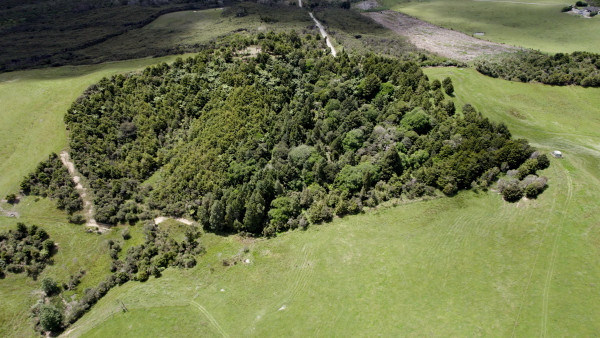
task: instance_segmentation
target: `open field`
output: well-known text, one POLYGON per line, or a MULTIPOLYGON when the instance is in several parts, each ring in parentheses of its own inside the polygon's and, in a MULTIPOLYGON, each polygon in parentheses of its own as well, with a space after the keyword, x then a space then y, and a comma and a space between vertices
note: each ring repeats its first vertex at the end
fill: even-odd
POLYGON ((446 28, 457 30, 470 35, 480 31, 486 35, 477 37, 492 41, 521 47, 525 47, 552 53, 580 51, 600 52, 600 35, 593 33, 600 29, 600 17, 588 19, 577 16, 561 13, 561 8, 575 2, 554 0, 516 1, 440 0, 413 1, 399 0, 383 0, 383 7, 398 11, 446 28))
POLYGON ((542 173, 550 178, 548 190, 537 199, 508 205, 494 192, 462 193, 456 197, 409 204, 336 220, 332 223, 283 234, 272 240, 243 241, 234 236, 223 238, 207 233, 203 241, 209 251, 196 268, 189 270, 170 269, 159 279, 151 279, 146 283, 128 283, 111 291, 94 309, 73 326, 70 336, 103 336, 116 332, 130 337, 148 331, 164 337, 180 335, 164 328, 161 322, 178 312, 186 323, 196 315, 197 321, 189 332, 228 336, 287 336, 365 334, 467 336, 471 335, 562 336, 570 335, 589 336, 599 331, 600 304, 595 301, 600 275, 600 224, 598 200, 600 182, 598 116, 599 90, 514 83, 485 77, 470 69, 437 68, 426 70, 431 78, 453 77, 458 103, 471 102, 493 120, 504 121, 516 136, 526 137, 543 150, 560 149, 566 154, 563 160, 552 159, 552 166, 542 173), (251 262, 225 268, 220 261, 236 255, 251 262), (130 312, 122 313, 115 299, 123 300, 130 312))

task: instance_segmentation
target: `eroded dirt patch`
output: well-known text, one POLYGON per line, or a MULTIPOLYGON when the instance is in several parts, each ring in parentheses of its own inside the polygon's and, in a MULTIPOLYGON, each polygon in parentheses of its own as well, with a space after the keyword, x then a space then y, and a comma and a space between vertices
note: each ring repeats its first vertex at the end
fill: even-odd
POLYGON ((467 62, 483 55, 493 55, 501 53, 512 52, 519 50, 518 48, 478 39, 463 33, 439 27, 398 12, 387 10, 386 11, 362 13, 364 15, 372 19, 383 26, 405 37, 418 48, 458 61, 467 62))

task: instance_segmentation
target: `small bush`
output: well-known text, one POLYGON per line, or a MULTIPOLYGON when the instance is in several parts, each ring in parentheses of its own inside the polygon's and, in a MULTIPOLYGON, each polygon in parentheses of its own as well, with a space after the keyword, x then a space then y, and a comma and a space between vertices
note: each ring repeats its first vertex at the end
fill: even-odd
POLYGON ((502 190, 502 194, 504 199, 509 202, 515 202, 519 200, 523 197, 523 190, 516 181, 513 181, 506 185, 502 190))
POLYGON ((73 224, 84 224, 85 222, 85 218, 83 215, 79 214, 74 214, 70 216, 69 215, 68 221, 73 224))
POLYGON ((448 196, 451 196, 455 194, 458 190, 459 189, 455 185, 451 183, 447 183, 443 190, 443 193, 448 196))
POLYGON ((122 232, 121 234, 123 239, 125 240, 129 240, 131 237, 130 233, 128 228, 125 228, 122 232))
POLYGON ((43 331, 56 332, 60 330, 62 325, 63 315, 55 306, 51 305, 43 305, 40 310, 39 317, 40 325, 43 331))
POLYGON ((18 200, 17 196, 14 194, 10 194, 6 196, 6 198, 7 202, 11 204, 15 204, 18 200))
POLYGON ((55 281, 50 278, 44 278, 41 283, 41 287, 47 296, 51 296, 57 293, 61 290, 60 289, 55 281))

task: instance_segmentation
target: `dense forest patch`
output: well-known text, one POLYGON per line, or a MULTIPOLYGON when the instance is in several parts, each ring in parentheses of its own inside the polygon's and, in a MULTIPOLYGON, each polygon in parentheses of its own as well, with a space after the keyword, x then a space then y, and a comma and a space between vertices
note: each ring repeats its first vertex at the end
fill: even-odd
MULTIPOLYGON (((262 34, 254 38, 234 37, 213 50, 207 50, 194 57, 148 68, 141 74, 119 75, 90 87, 72 106, 65 118, 70 134, 72 157, 81 173, 87 177, 94 192, 98 222, 115 224, 149 217, 154 209, 168 215, 193 217, 211 231, 240 232, 267 235, 358 212, 392 198, 416 198, 442 191, 449 196, 462 189, 492 184, 498 173, 519 168, 535 151, 525 140, 511 140, 507 126, 489 121, 468 105, 460 115, 438 81, 430 82, 417 64, 373 55, 354 56, 342 53, 337 59, 327 55, 323 41, 313 35, 301 36, 291 32, 262 34), (236 52, 252 45, 260 46, 262 52, 252 58, 237 57, 236 52), (161 179, 153 184, 141 184, 158 171, 161 179)), ((443 87, 447 92, 451 84, 447 79, 443 87)))
POLYGON ((70 176, 67 169, 62 163, 57 154, 52 153, 47 160, 40 163, 34 172, 29 174, 21 183, 21 189, 23 193, 56 199, 58 208, 66 211, 70 215, 83 209, 83 201, 75 189, 75 185, 70 176))
POLYGON ((5 273, 20 273, 25 272, 35 280, 50 261, 52 256, 56 252, 55 244, 49 237, 48 233, 44 229, 34 225, 29 227, 22 223, 18 223, 16 229, 0 233, 0 278, 4 277, 5 273))
POLYGON ((537 82, 550 85, 579 85, 587 87, 596 87, 600 86, 600 55, 588 52, 560 53, 550 55, 537 51, 521 51, 521 52, 489 58, 481 59, 476 62, 476 69, 481 73, 495 78, 497 77, 513 81, 528 82, 537 82))

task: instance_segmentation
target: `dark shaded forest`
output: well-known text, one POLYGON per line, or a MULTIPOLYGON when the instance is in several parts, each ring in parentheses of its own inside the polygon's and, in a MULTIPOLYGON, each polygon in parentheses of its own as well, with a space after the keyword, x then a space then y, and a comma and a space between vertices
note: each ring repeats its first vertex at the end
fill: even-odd
POLYGON ((600 86, 600 55, 588 52, 560 53, 552 55, 545 54, 537 51, 522 51, 517 53, 503 55, 498 57, 478 60, 475 65, 477 70, 481 73, 496 78, 502 78, 507 80, 523 82, 536 82, 551 85, 578 85, 586 87, 596 87, 600 86))
MULTIPOLYGON (((139 74, 118 75, 92 86, 71 107, 65 117, 69 132, 72 157, 80 171, 88 180, 95 195, 98 222, 114 224, 150 218, 155 210, 167 215, 193 217, 210 231, 269 235, 361 211, 393 198, 413 199, 442 192, 450 196, 460 190, 488 186, 503 172, 519 169, 536 152, 525 140, 513 140, 506 126, 489 121, 467 104, 458 114, 451 98, 453 88, 450 80, 429 81, 417 64, 373 55, 348 55, 343 52, 336 58, 331 57, 319 36, 272 32, 254 37, 234 36, 192 58, 178 60, 172 65, 162 64, 148 68, 139 74), (254 57, 238 57, 247 46, 260 47, 260 52, 254 57)), ((544 167, 528 162, 525 177, 544 167)))

